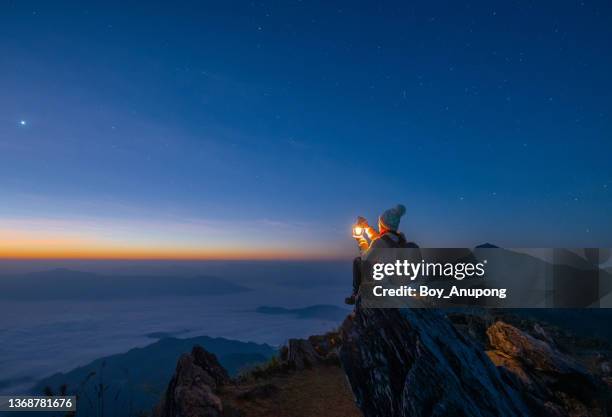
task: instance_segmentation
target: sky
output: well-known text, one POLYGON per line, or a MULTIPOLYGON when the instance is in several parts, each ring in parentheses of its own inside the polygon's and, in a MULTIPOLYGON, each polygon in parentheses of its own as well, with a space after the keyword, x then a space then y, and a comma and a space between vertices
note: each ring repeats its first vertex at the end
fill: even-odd
POLYGON ((531 2, 360 2, 279 1, 275 2, 83 2, 8 0, 0 2, 0 258, 168 258, 172 259, 245 258, 320 258, 349 256, 357 252, 349 230, 357 215, 367 216, 373 224, 383 210, 401 202, 408 208, 400 229, 421 246, 467 246, 488 242, 510 247, 549 247, 612 246, 612 4, 603 1, 531 2))

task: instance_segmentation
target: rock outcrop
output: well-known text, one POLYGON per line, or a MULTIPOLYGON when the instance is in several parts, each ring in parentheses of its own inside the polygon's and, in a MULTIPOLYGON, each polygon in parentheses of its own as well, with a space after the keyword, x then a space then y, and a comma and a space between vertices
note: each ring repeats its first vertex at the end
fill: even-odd
POLYGON ((323 335, 315 335, 311 336, 307 339, 290 339, 285 347, 282 348, 280 358, 287 369, 296 370, 300 370, 322 364, 329 364, 338 363, 338 357, 337 352, 340 342, 340 336, 338 332, 329 332, 323 335))
POLYGON ((501 321, 486 322, 490 319, 461 318, 457 312, 452 315, 452 323, 441 311, 418 309, 366 309, 357 307, 354 317, 346 319, 342 329, 343 343, 340 352, 340 358, 358 404, 366 417, 493 416, 526 416, 573 417, 604 416, 609 388, 605 381, 589 372, 574 359, 559 350, 550 335, 539 325, 533 326, 533 335, 501 321))
POLYGON ((477 345, 457 331, 440 311, 421 309, 364 309, 358 308, 353 318, 347 318, 342 329, 343 343, 340 352, 340 358, 359 406, 366 417, 507 416, 525 416, 529 414, 528 407, 516 390, 504 381, 503 377, 486 355, 477 345))
POLYGON ((524 322, 509 314, 499 314, 488 311, 481 314, 444 313, 440 310, 422 309, 367 309, 358 305, 354 313, 348 316, 339 331, 302 339, 291 339, 276 358, 233 380, 212 354, 197 346, 188 354, 182 355, 162 400, 154 411, 154 417, 241 417, 321 415, 322 409, 330 416, 355 417, 361 414, 352 401, 354 397, 363 417, 520 417, 604 417, 610 404, 611 368, 609 351, 592 349, 593 345, 586 343, 590 353, 589 370, 575 358, 585 358, 568 348, 567 339, 535 322, 524 322), (345 374, 350 384, 353 397, 343 380, 345 374))
POLYGON ((226 371, 219 363, 215 355, 208 352, 199 346, 195 346, 190 354, 184 354, 179 359, 175 373, 169 384, 163 399, 153 412, 156 417, 219 417, 223 415, 223 406, 221 400, 215 392, 222 386, 229 383, 230 379, 226 371))
MULTIPOLYGON (((253 369, 235 380, 231 379, 225 369, 221 366, 216 357, 199 346, 195 346, 191 353, 182 355, 179 359, 175 372, 162 399, 153 411, 153 417, 248 417, 250 413, 241 411, 240 407, 244 407, 251 412, 260 406, 265 408, 262 402, 279 396, 283 388, 266 381, 279 380, 291 381, 291 375, 298 375, 307 371, 325 374, 341 373, 337 353, 339 335, 336 331, 322 335, 312 336, 307 339, 292 339, 281 349, 280 357, 253 369)), ((354 409, 349 392, 346 387, 341 387, 342 404, 349 402, 354 409)), ((293 388, 289 387, 284 395, 292 395, 293 388)), ((350 413, 345 415, 355 415, 349 406, 350 413)), ((295 383, 299 385, 300 381, 297 377, 295 383)))
POLYGON ((283 358, 291 369, 300 370, 311 367, 323 361, 322 356, 317 352, 308 340, 300 339, 290 339, 288 342, 286 352, 286 358, 283 358))
MULTIPOLYGON (((534 415, 565 416, 597 416, 604 407, 604 385, 573 359, 553 347, 547 334, 544 340, 540 340, 506 323, 499 321, 489 327, 487 331, 491 349, 486 351, 491 360, 504 372, 510 375, 508 382, 522 392, 534 415)), ((542 328, 534 330, 541 334, 542 328)))
POLYGON ((361 413, 355 405, 351 392, 335 354, 338 338, 338 333, 330 333, 305 339, 293 339, 283 349, 284 357, 274 359, 231 379, 214 356, 197 345, 190 354, 180 356, 176 370, 161 401, 153 411, 153 417, 302 417, 306 416, 361 417, 361 413))

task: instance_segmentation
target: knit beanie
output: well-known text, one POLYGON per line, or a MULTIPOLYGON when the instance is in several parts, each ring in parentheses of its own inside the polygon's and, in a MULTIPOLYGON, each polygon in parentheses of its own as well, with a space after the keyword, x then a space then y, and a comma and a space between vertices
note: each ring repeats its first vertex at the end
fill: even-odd
POLYGON ((397 231, 400 221, 401 217, 405 214, 406 210, 404 205, 399 204, 394 207, 383 212, 381 216, 379 217, 379 221, 387 228, 393 231, 397 231))

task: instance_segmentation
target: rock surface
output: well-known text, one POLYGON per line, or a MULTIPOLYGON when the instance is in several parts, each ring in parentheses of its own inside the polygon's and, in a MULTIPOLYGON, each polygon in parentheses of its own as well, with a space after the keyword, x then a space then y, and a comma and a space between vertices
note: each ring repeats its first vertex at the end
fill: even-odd
MULTIPOLYGON (((603 384, 572 358, 562 353, 544 340, 540 340, 502 321, 498 321, 487 329, 491 349, 486 352, 491 360, 504 371, 515 377, 508 379, 509 383, 522 392, 534 415, 567 416, 598 416, 605 406, 603 384)), ((541 329, 535 329, 536 332, 541 333, 541 329)))
POLYGON ((321 364, 331 364, 338 363, 338 357, 337 352, 340 342, 340 336, 338 332, 329 332, 323 335, 315 335, 311 336, 307 339, 290 339, 285 347, 282 348, 280 358, 287 369, 297 370, 301 370, 321 364))
POLYGON ((340 358, 359 406, 366 417, 487 416, 527 416, 572 417, 605 416, 610 391, 605 379, 590 373, 573 358, 559 350, 551 335, 538 325, 534 326, 531 334, 497 319, 489 322, 492 316, 463 318, 457 313, 451 314, 452 322, 439 311, 418 309, 365 309, 357 307, 353 318, 347 318, 342 328, 343 342, 340 353, 340 358))
POLYGON ((163 398, 153 412, 153 417, 259 417, 264 416, 297 417, 326 415, 332 417, 357 417, 361 415, 355 405, 338 360, 337 347, 340 339, 337 331, 304 339, 291 339, 281 351, 280 358, 267 362, 232 380, 213 354, 198 346, 194 347, 191 353, 182 355, 163 398))
POLYGON ((286 358, 284 358, 290 369, 302 370, 306 368, 309 368, 323 361, 323 357, 315 350, 313 346, 308 340, 300 339, 289 339, 286 351, 286 358))
POLYGON ((452 416, 524 416, 529 414, 528 407, 516 390, 504 381, 503 377, 486 355, 477 345, 457 331, 446 317, 438 311, 422 309, 357 309, 353 318, 347 318, 342 329, 343 344, 340 353, 340 358, 353 390, 357 402, 365 417, 417 416, 421 417, 452 416))
POLYGON ((220 417, 223 412, 223 405, 216 392, 221 386, 230 382, 230 378, 225 370, 219 363, 216 357, 199 346, 195 346, 190 354, 184 354, 179 359, 175 373, 169 384, 163 399, 153 412, 156 417, 220 417))
POLYGON ((488 311, 480 315, 456 312, 446 315, 440 310, 414 309, 367 309, 358 305, 354 313, 348 316, 339 331, 302 339, 291 339, 276 358, 257 367, 233 381, 214 356, 197 345, 189 354, 182 355, 162 400, 154 412, 154 417, 306 417, 324 415, 339 417, 440 417, 542 416, 547 417, 604 417, 610 405, 610 365, 612 355, 595 343, 572 339, 538 323, 488 311), (589 356, 580 355, 572 346, 589 356))

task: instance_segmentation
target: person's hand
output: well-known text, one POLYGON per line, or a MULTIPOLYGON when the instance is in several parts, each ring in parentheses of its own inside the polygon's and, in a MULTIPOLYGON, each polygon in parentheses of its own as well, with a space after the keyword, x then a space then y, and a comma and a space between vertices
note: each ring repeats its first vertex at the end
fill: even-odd
POLYGON ((372 227, 368 225, 365 229, 365 233, 370 240, 373 240, 379 237, 379 233, 372 227))
POLYGON ((363 238, 358 238, 356 239, 359 246, 360 250, 365 251, 369 248, 369 244, 367 240, 366 239, 362 237, 363 238))
POLYGON ((368 227, 368 222, 366 218, 361 216, 358 216, 357 219, 357 225, 364 227, 368 227))

